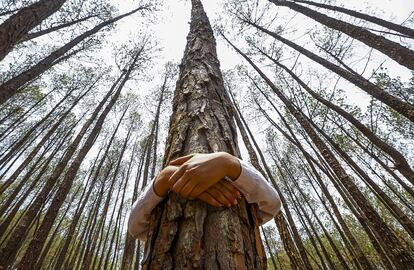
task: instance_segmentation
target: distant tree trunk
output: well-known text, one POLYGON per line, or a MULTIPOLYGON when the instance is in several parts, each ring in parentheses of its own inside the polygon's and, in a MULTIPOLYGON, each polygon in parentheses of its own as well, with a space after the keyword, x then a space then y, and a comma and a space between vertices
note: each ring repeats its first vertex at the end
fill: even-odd
POLYGON ((383 151, 389 155, 394 161, 394 165, 397 170, 402 174, 414 185, 414 170, 410 166, 404 156, 396 149, 391 145, 387 143, 380 138, 374 133, 365 125, 362 123, 351 114, 345 111, 345 110, 322 97, 314 91, 288 68, 277 61, 264 52, 262 52, 265 56, 272 60, 276 65, 280 67, 292 76, 293 79, 298 82, 298 84, 317 100, 329 108, 333 110, 350 122, 374 144, 383 151))
POLYGON ((377 197, 385 206, 396 219, 414 240, 414 224, 411 220, 394 202, 369 176, 365 173, 363 169, 359 167, 353 159, 336 143, 322 130, 312 121, 309 118, 308 120, 315 128, 332 146, 339 154, 357 173, 360 177, 367 185, 373 192, 377 197))
POLYGON ((63 246, 60 252, 57 260, 55 266, 56 269, 60 269, 63 265, 64 260, 66 255, 67 255, 67 251, 72 240, 75 232, 76 227, 87 204, 90 198, 90 195, 99 177, 102 172, 102 168, 106 160, 107 160, 108 154, 119 128, 122 121, 126 112, 126 109, 118 122, 118 123, 111 137, 108 142, 102 157, 97 166, 95 172, 92 177, 90 185, 86 193, 81 195, 83 199, 79 204, 78 208, 77 208, 73 217, 72 217, 70 226, 66 235, 65 234, 64 242, 63 246))
POLYGON ((361 19, 395 31, 408 36, 409 37, 414 38, 414 30, 410 28, 388 21, 382 19, 374 16, 345 8, 339 6, 335 6, 314 2, 312 1, 298 0, 293 1, 303 3, 330 10, 336 11, 342 13, 361 19))
MULTIPOLYGON (((0 134, 0 139, 4 137, 9 131, 9 135, 12 132, 14 127, 22 123, 29 117, 31 112, 33 113, 36 111, 35 108, 38 109, 41 107, 42 107, 41 104, 49 95, 57 90, 57 88, 55 88, 53 89, 47 93, 39 100, 29 108, 20 116, 14 121, 5 128, 0 134), (33 109, 34 111, 32 112, 33 109)), ((1 139, 0 141, 1 143, 1 139)))
POLYGON ((57 11, 67 0, 41 0, 27 7, 23 8, 9 18, 0 25, 0 62, 11 51, 14 45, 32 29, 41 23, 45 19, 57 11))
MULTIPOLYGON (((41 127, 54 114, 72 93, 73 93, 74 89, 73 89, 66 94, 44 117, 30 128, 25 134, 22 134, 21 138, 16 142, 12 144, 4 153, 2 153, 0 162, 0 166, 5 164, 14 156, 15 156, 17 151, 32 137, 39 127, 41 127), (6 152, 8 150, 7 154, 6 152)), ((3 187, 6 185, 2 185, 0 189, 0 194, 3 193, 6 187, 3 187)), ((47 127, 43 127, 44 130, 47 127)))
POLYGON ((294 243, 296 244, 302 263, 294 254, 296 249, 292 249, 290 241, 287 237, 282 237, 283 230, 288 225, 277 224, 286 220, 275 218, 275 221, 278 226, 282 240, 287 241, 284 246, 290 249, 288 254, 292 264, 297 264, 298 268, 312 269, 305 247, 294 222, 293 217, 290 211, 290 208, 281 189, 277 184, 267 164, 266 160, 259 147, 252 133, 235 101, 231 91, 230 92, 230 96, 231 96, 234 108, 234 116, 238 125, 241 134, 249 154, 252 165, 256 167, 264 175, 267 175, 273 185, 279 194, 281 201, 284 210, 290 227, 292 231, 294 243), (260 157, 266 172, 265 174, 259 163, 257 156, 248 138, 247 132, 249 134, 255 147, 260 157))
POLYGON ((3 184, 0 188, 0 194, 11 185, 25 168, 32 160, 41 148, 45 143, 54 133, 59 127, 62 123, 68 114, 72 112, 72 110, 78 103, 95 85, 95 83, 78 97, 72 104, 59 118, 56 123, 52 126, 41 140, 30 152, 25 159, 13 173, 3 184))
POLYGON ((327 60, 298 45, 297 44, 282 37, 274 32, 270 31, 265 28, 260 26, 253 22, 247 20, 243 20, 244 22, 253 26, 263 32, 271 36, 308 57, 328 69, 339 75, 355 85, 367 93, 395 110, 406 117, 411 121, 414 122, 414 105, 408 103, 399 98, 388 93, 362 76, 348 71, 335 64, 334 64, 327 60))
POLYGON ((80 190, 81 186, 79 186, 76 190, 71 197, 70 201, 67 204, 66 208, 62 214, 58 223, 57 223, 53 232, 50 236, 47 242, 47 243, 42 250, 42 252, 39 259, 38 258, 37 263, 33 268, 33 270, 40 270, 44 261, 50 250, 49 250, 52 245, 56 240, 55 240, 58 233, 61 229, 61 225, 66 218, 69 210, 69 209, 74 206, 72 204, 76 197, 77 197, 78 193, 80 190))
POLYGON ((373 228, 383 239, 385 248, 387 248, 394 265, 400 269, 409 269, 409 265, 414 264, 414 259, 412 253, 403 246, 394 233, 383 220, 380 216, 364 196, 352 179, 347 173, 332 152, 317 134, 305 117, 279 89, 272 82, 253 62, 253 61, 231 43, 228 41, 235 50, 253 67, 266 83, 280 99, 295 118, 314 144, 348 192, 352 194, 352 198, 366 216, 370 224, 373 228))
MULTIPOLYGON (((263 269, 267 268, 265 255, 258 228, 256 215, 244 200, 239 200, 239 205, 228 209, 215 209, 198 200, 192 201, 184 200, 172 193, 166 203, 161 203, 154 211, 151 221, 151 227, 146 245, 143 263, 143 269, 263 269)), ((173 103, 173 113, 164 161, 164 165, 176 157, 195 152, 204 153, 222 151, 226 151, 235 156, 240 156, 236 138, 237 134, 231 116, 229 101, 226 97, 216 52, 216 48, 213 32, 200 0, 192 0, 192 16, 187 46, 184 55, 173 103)))
POLYGON ((278 6, 286 6, 310 18, 319 22, 328 27, 342 32, 383 53, 402 65, 414 71, 414 51, 411 50, 397 43, 375 34, 361 27, 333 18, 321 13, 290 1, 268 0, 278 6))
MULTIPOLYGON (((72 40, 68 43, 56 50, 29 69, 12 78, 0 85, 0 104, 2 104, 11 97, 17 93, 19 89, 27 83, 31 81, 39 76, 47 70, 61 61, 59 60, 66 57, 64 55, 85 39, 95 34, 101 30, 101 29, 143 9, 143 7, 140 7, 132 11, 124 14, 103 22, 93 28, 78 36, 72 40)), ((78 50, 74 51, 77 52, 78 50)))
POLYGON ((108 114, 117 101, 125 84, 130 78, 131 73, 136 67, 136 65, 141 55, 141 50, 133 55, 133 60, 125 74, 123 81, 119 85, 117 90, 99 117, 81 149, 79 150, 78 154, 68 169, 68 171, 59 187, 59 188, 48 209, 46 212, 45 216, 39 229, 35 234, 18 267, 18 269, 24 269, 26 265, 31 265, 35 263, 41 249, 51 228, 60 208, 70 189, 79 168, 86 155, 90 150, 99 134, 103 124, 108 114))
POLYGON ((21 39, 20 39, 18 43, 22 43, 39 37, 57 31, 71 26, 82 22, 87 20, 91 18, 97 17, 97 15, 91 15, 75 20, 52 27, 46 29, 31 33, 29 33, 26 35, 21 39))
POLYGON ((0 251, 0 266, 7 266, 13 261, 22 243, 22 241, 26 236, 28 232, 28 228, 35 218, 53 188, 69 162, 77 149, 82 139, 91 125, 98 115, 100 111, 115 89, 123 77, 123 73, 113 85, 110 90, 97 106, 89 119, 84 124, 74 140, 71 143, 68 147, 63 157, 54 169, 52 173, 48 178, 43 188, 34 201, 29 207, 27 212, 23 217, 21 221, 13 232, 5 246, 0 251))
POLYGON ((274 256, 273 252, 269 243, 268 238, 265 232, 266 231, 262 229, 262 233, 264 238, 264 241, 266 245, 268 251, 273 265, 274 270, 277 270, 277 266, 274 256))

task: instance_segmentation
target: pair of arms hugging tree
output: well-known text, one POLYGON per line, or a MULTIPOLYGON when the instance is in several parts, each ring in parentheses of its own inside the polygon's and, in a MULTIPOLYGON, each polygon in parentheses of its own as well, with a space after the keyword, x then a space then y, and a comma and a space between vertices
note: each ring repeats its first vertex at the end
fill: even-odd
POLYGON ((170 162, 168 166, 164 168, 152 182, 150 182, 137 199, 132 208, 128 224, 128 229, 131 235, 138 239, 145 240, 148 229, 150 216, 151 212, 159 202, 171 192, 175 192, 180 196, 187 199, 199 199, 215 207, 230 207, 237 204, 237 198, 243 195, 249 203, 257 204, 259 217, 262 224, 266 222, 276 215, 280 208, 280 200, 278 195, 274 188, 270 186, 261 174, 255 169, 248 164, 229 154, 224 152, 218 152, 209 154, 193 154, 181 157, 170 162))

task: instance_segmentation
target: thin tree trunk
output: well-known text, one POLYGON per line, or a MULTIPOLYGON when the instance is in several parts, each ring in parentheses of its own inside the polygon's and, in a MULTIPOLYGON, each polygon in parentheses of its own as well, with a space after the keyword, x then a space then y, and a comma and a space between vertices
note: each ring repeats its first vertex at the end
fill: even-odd
POLYGON ((290 1, 270 0, 269 1, 278 6, 286 6, 328 27, 342 32, 353 38, 354 38, 367 45, 383 53, 400 64, 414 71, 414 51, 411 50, 393 41, 387 39, 382 36, 377 35, 363 28, 331 17, 306 7, 290 1))
POLYGON ((44 144, 54 133, 59 127, 62 123, 68 114, 72 112, 72 110, 78 103, 95 85, 97 81, 95 81, 90 88, 79 96, 57 121, 50 129, 41 140, 31 151, 24 160, 8 179, 3 184, 0 188, 0 194, 2 194, 17 178, 20 174, 25 168, 33 159, 38 152, 44 144))
MULTIPOLYGON (((292 232, 294 241, 299 251, 299 253, 303 263, 303 265, 298 265, 299 268, 305 267, 307 269, 313 269, 309 261, 306 251, 295 224, 288 204, 280 188, 277 184, 267 164, 266 160, 261 152, 259 147, 251 131, 243 117, 237 105, 234 100, 232 93, 230 92, 235 110, 233 114, 236 120, 236 123, 240 124, 239 129, 241 133, 245 143, 247 149, 248 149, 251 162, 253 166, 254 166, 265 175, 263 170, 259 164, 257 157, 254 150, 249 141, 245 129, 249 135, 258 152, 268 177, 278 193, 284 210, 292 232)), ((297 259, 293 256, 289 259, 294 260, 292 263, 296 263, 295 260, 297 259)), ((281 219, 275 219, 276 223, 282 221, 281 219)), ((285 247, 291 247, 287 242, 285 247)), ((283 225, 279 225, 279 227, 283 230, 283 225)), ((281 238, 284 239, 288 242, 288 238, 281 238)))
POLYGON ((39 37, 56 31, 63 29, 82 22, 87 20, 91 18, 97 17, 97 15, 90 15, 76 20, 75 20, 65 23, 52 27, 32 33, 29 33, 25 35, 22 39, 20 39, 18 43, 22 43, 39 37))
POLYGON ((264 231, 262 227, 262 233, 264 238, 264 242, 266 246, 268 251, 271 258, 272 263, 275 270, 277 270, 277 265, 274 257, 273 252, 270 246, 267 235, 266 234, 265 229, 264 231))
POLYGON ((14 45, 18 43, 20 39, 26 35, 29 31, 41 23, 45 19, 57 11, 67 0, 41 0, 31 5, 23 8, 9 18, 0 25, 0 62, 11 51, 14 45))
POLYGON ((354 200, 366 216, 374 230, 384 239, 384 247, 387 248, 394 265, 400 269, 409 269, 408 265, 414 265, 414 259, 412 253, 403 246, 393 232, 382 219, 372 206, 367 200, 348 174, 346 172, 332 152, 316 133, 310 124, 303 115, 303 114, 296 110, 293 104, 249 58, 232 44, 228 41, 231 45, 259 74, 267 84, 282 101, 308 135, 333 170, 336 175, 340 180, 348 192, 352 194, 354 200))
POLYGON ((317 127, 315 123, 309 119, 308 120, 314 127, 331 145, 343 158, 360 176, 363 181, 373 190, 373 192, 377 197, 397 220, 412 238, 414 239, 414 224, 411 220, 393 201, 364 171, 364 170, 359 167, 346 152, 342 150, 340 146, 333 141, 324 131, 317 127))
POLYGON ((394 161, 394 165, 397 170, 402 174, 414 185, 414 172, 403 155, 396 149, 391 145, 387 143, 380 138, 367 127, 352 115, 340 107, 325 99, 314 91, 308 86, 295 74, 289 69, 271 57, 267 54, 261 50, 261 53, 270 59, 275 64, 280 67, 288 73, 304 89, 313 97, 326 106, 336 112, 347 120, 352 124, 374 144, 380 149, 389 155, 394 161))
POLYGON ((17 93, 19 89, 27 83, 31 81, 39 76, 47 70, 59 62, 61 61, 57 60, 62 57, 70 50, 87 38, 95 34, 101 30, 101 29, 143 9, 143 7, 139 7, 139 8, 101 23, 93 28, 78 36, 68 43, 53 52, 45 58, 32 67, 13 78, 3 83, 0 87, 0 105, 17 93))
MULTIPOLYGON (((60 269, 63 265, 66 254, 75 232, 76 227, 79 221, 88 201, 91 194, 94 186, 95 186, 98 179, 101 174, 101 170, 108 155, 110 149, 117 133, 121 123, 125 115, 126 111, 125 109, 124 112, 119 121, 112 135, 107 144, 106 148, 102 157, 98 165, 92 178, 90 186, 87 191, 82 201, 76 210, 75 214, 72 219, 69 229, 64 239, 64 243, 62 249, 56 262, 56 269, 60 269)), ((109 174, 110 170, 107 170, 107 174, 109 174)), ((112 169, 112 167, 110 164, 109 168, 112 169)))
POLYGON ((39 229, 35 234, 28 247, 17 269, 24 269, 26 265, 31 265, 35 263, 37 258, 46 238, 63 202, 67 195, 71 187, 82 162, 94 143, 99 134, 106 117, 118 99, 125 84, 129 79, 132 72, 135 68, 137 62, 141 55, 142 49, 134 55, 134 58, 117 90, 97 120, 94 126, 86 140, 83 146, 79 151, 77 156, 68 169, 68 172, 65 176, 52 202, 47 211, 39 229))
POLYGON ((349 15, 369 22, 374 23, 378 25, 388 29, 393 30, 409 37, 414 38, 414 30, 410 28, 388 21, 382 19, 374 16, 345 8, 338 6, 334 6, 315 2, 311 1, 299 0, 294 1, 297 2, 303 3, 326 9, 335 11, 349 15))
MULTIPOLYGON (((7 163, 12 157, 16 155, 16 153, 32 136, 37 130, 40 127, 46 122, 72 93, 73 93, 74 89, 73 89, 64 96, 46 115, 38 122, 33 126, 23 135, 21 137, 18 141, 11 145, 7 150, 1 154, 2 157, 0 161, 0 165, 3 165, 7 163), (7 153, 5 152, 9 150, 7 153)), ((2 185, 0 189, 0 194, 2 194, 7 186, 2 185)), ((46 127, 43 128, 46 129, 46 127)))
POLYGON ((411 104, 405 102, 401 99, 388 93, 368 80, 361 76, 348 71, 332 63, 327 60, 322 58, 308 50, 284 38, 279 35, 264 28, 250 21, 245 20, 243 21, 253 26, 263 32, 271 36, 308 57, 328 69, 334 72, 344 78, 375 98, 391 107, 392 108, 409 119, 410 121, 414 122, 414 106, 411 104))
MULTIPOLYGON (((4 137, 5 137, 6 134, 10 134, 14 131, 12 129, 16 126, 22 123, 30 116, 29 114, 30 112, 35 113, 36 109, 32 112, 32 110, 36 108, 37 109, 41 108, 42 106, 40 105, 49 95, 57 90, 57 88, 55 88, 53 89, 47 93, 39 100, 28 109, 12 123, 9 125, 7 127, 4 131, 2 131, 0 135, 0 139, 4 137)), ((2 140, 0 141, 1 143, 2 141, 2 140)))
POLYGON ((116 87, 123 76, 122 74, 113 85, 110 90, 98 105, 91 116, 82 127, 73 142, 69 145, 65 154, 61 161, 56 166, 52 173, 48 178, 45 185, 35 200, 30 206, 28 210, 4 247, 0 250, 0 266, 7 266, 13 261, 22 243, 28 232, 28 227, 32 222, 52 189, 77 149, 82 139, 90 126, 98 115, 100 111, 113 92, 116 87))

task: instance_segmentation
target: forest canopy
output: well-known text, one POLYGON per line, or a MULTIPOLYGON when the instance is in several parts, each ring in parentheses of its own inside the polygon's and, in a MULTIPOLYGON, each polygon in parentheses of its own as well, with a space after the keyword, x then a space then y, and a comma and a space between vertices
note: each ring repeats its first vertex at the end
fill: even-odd
MULTIPOLYGON (((0 5, 0 269, 64 269, 141 269, 175 269, 204 268, 211 264, 223 269, 238 269, 236 254, 243 254, 244 269, 410 269, 414 264, 414 5, 405 1, 389 1, 295 0, 156 1, 152 0, 1 0, 0 5), (210 216, 215 214, 195 202, 183 201, 172 196, 156 209, 151 222, 153 232, 147 246, 127 233, 128 215, 134 202, 142 191, 168 162, 190 150, 205 152, 226 151, 251 163, 279 193, 283 208, 274 219, 260 228, 248 220, 228 243, 236 243, 229 248, 220 242, 211 250, 225 250, 222 255, 211 251, 206 237, 212 234, 210 216), (203 230, 194 232, 199 216, 193 213, 205 213, 203 230), (240 236, 250 240, 239 248, 240 236), (191 240, 180 238, 183 232, 192 236, 191 240), (233 258, 223 266, 225 254, 233 258), (195 255, 179 261, 186 253, 195 255)), ((242 220, 224 211, 225 221, 242 220)), ((234 212, 252 211, 240 204, 234 212)))

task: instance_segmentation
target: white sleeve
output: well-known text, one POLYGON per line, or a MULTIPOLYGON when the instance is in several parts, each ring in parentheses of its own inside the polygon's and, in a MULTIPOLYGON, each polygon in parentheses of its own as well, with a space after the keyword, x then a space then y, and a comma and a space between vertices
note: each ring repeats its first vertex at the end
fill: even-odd
POLYGON ((278 194, 274 188, 266 181, 262 174, 250 165, 243 161, 239 159, 241 166, 241 173, 239 177, 231 183, 242 192, 248 203, 256 203, 259 209, 258 213, 262 223, 263 224, 272 219, 279 211, 281 207, 281 203, 280 198, 278 194))
POLYGON ((152 180, 144 189, 140 194, 138 198, 133 205, 131 211, 128 222, 128 232, 135 238, 142 240, 146 240, 149 225, 150 217, 152 211, 164 198, 160 197, 155 193, 153 188, 154 180, 152 180))

